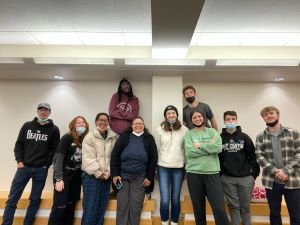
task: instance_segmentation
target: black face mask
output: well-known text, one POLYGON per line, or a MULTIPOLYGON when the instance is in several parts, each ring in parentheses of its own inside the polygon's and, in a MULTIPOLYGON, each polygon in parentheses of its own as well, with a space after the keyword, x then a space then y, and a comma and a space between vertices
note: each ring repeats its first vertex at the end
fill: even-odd
POLYGON ((270 123, 266 123, 267 126, 272 127, 276 126, 278 124, 279 120, 275 120, 275 121, 270 123))
POLYGON ((204 122, 203 122, 199 125, 197 125, 193 123, 194 126, 198 128, 202 127, 204 124, 204 122))
POLYGON ((187 102, 191 104, 192 103, 195 101, 195 96, 190 96, 192 97, 186 97, 185 99, 187 102))

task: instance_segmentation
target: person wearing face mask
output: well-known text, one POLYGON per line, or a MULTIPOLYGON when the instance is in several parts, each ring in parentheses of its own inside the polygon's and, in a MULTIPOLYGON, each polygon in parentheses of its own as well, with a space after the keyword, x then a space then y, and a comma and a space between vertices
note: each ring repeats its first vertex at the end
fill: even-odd
POLYGON ((216 225, 229 225, 229 221, 226 212, 221 180, 219 175, 220 165, 218 155, 222 150, 222 141, 220 136, 215 129, 205 127, 205 114, 200 111, 195 111, 190 114, 190 118, 195 127, 194 129, 187 131, 184 138, 186 159, 186 165, 185 165, 188 187, 190 194, 193 207, 196 225, 206 225, 206 201, 205 197, 207 197, 209 203, 212 209, 216 225))
POLYGON ((103 224, 104 215, 105 213, 109 198, 110 182, 111 182, 110 175, 110 159, 112 150, 117 138, 117 134, 110 129, 108 125, 109 123, 109 116, 105 113, 98 113, 95 119, 96 128, 95 128, 88 133, 84 139, 82 145, 82 164, 83 176, 82 180, 83 188, 83 213, 81 223, 83 225, 99 225, 103 224))
POLYGON ((130 82, 126 79, 122 79, 119 84, 117 93, 113 94, 113 95, 110 102, 109 109, 110 122, 109 124, 112 130, 118 134, 120 134, 129 128, 131 123, 132 119, 138 116, 139 112, 139 101, 137 97, 133 94, 132 86, 130 82))
POLYGON ((252 192, 255 184, 255 180, 258 176, 260 172, 260 168, 256 160, 255 147, 250 137, 246 134, 242 132, 241 127, 237 125, 237 113, 234 111, 226 111, 223 115, 225 126, 222 130, 221 136, 222 140, 222 151, 219 155, 221 170, 220 174, 224 192, 230 209, 231 225, 240 225, 240 216, 242 219, 244 225, 251 225, 251 220, 250 203, 252 196, 252 192))
POLYGON ((58 225, 62 224, 67 225, 73 225, 75 206, 76 202, 80 199, 81 187, 81 174, 82 142, 89 130, 89 126, 85 118, 81 116, 75 116, 69 124, 69 132, 64 135, 61 139, 59 143, 54 156, 53 165, 54 191, 53 204, 51 212, 48 221, 48 225, 58 225))
POLYGON ((261 133, 256 136, 256 152, 257 160, 262 169, 262 183, 266 190, 266 195, 270 210, 270 225, 282 225, 281 212, 281 205, 282 197, 283 195, 288 209, 290 220, 290 225, 300 225, 300 203, 299 205, 300 197, 300 134, 297 130, 283 126, 279 121, 280 117, 280 112, 275 106, 268 106, 261 110, 260 114, 266 124, 267 128, 261 133))
POLYGON ((60 138, 60 133, 58 128, 49 117, 51 113, 51 106, 47 103, 44 102, 37 105, 37 116, 31 121, 25 123, 22 127, 20 131, 14 148, 15 158, 17 162, 17 170, 13 179, 8 199, 5 208, 3 216, 2 225, 9 225, 13 224, 14 215, 17 207, 17 204, 29 180, 32 179, 32 189, 30 195, 30 200, 24 220, 24 225, 30 225, 34 222, 35 215, 39 207, 42 191, 45 185, 48 172, 48 169, 52 163, 54 153, 60 138))
POLYGON ((183 143, 185 134, 188 129, 179 122, 178 117, 178 111, 176 107, 172 105, 170 105, 165 108, 164 112, 164 116, 165 120, 160 124, 155 133, 155 140, 157 145, 158 151, 158 166, 157 168, 160 192, 160 214, 162 225, 169 225, 169 207, 171 203, 171 225, 177 225, 180 213, 180 196, 182 184, 185 172, 184 165, 185 161, 184 152, 184 145, 183 143))
POLYGON ((188 85, 183 88, 183 95, 185 99, 188 104, 183 108, 183 120, 184 124, 189 128, 187 129, 192 129, 195 127, 190 118, 190 114, 194 111, 197 110, 203 112, 205 115, 205 123, 204 123, 206 127, 210 127, 210 126, 216 130, 218 130, 217 123, 213 113, 209 105, 205 103, 197 101, 195 95, 196 97, 196 90, 192 85, 188 85), (208 120, 210 121, 210 125, 209 126, 208 120))
POLYGON ((117 197, 117 208, 116 225, 139 225, 140 223, 141 214, 146 193, 149 194, 153 191, 154 185, 154 176, 157 164, 157 149, 155 141, 153 137, 145 127, 144 120, 140 117, 138 117, 133 119, 131 126, 128 130, 122 133, 118 139, 111 154, 111 160, 110 164, 111 168, 111 173, 113 180, 113 184, 118 188, 117 197))

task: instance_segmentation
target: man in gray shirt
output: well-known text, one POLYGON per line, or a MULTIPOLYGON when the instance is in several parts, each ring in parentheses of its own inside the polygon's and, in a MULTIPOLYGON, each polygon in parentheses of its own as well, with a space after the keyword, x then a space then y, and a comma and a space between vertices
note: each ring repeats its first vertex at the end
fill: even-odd
POLYGON ((267 128, 256 137, 256 152, 257 160, 263 171, 262 174, 262 183, 265 188, 270 211, 270 225, 282 225, 281 212, 281 206, 282 196, 284 196, 290 217, 290 225, 300 225, 300 141, 300 134, 297 130, 283 126, 279 122, 280 114, 278 109, 272 105, 261 109, 261 115, 266 124, 267 128))
POLYGON ((212 111, 209 105, 205 103, 197 101, 195 97, 196 95, 196 89, 191 85, 187 85, 189 86, 184 87, 183 92, 184 97, 188 104, 183 108, 183 120, 185 124, 189 129, 193 129, 195 127, 192 123, 190 118, 191 112, 195 112, 193 111, 198 110, 204 113, 205 117, 205 125, 206 127, 210 127, 208 120, 210 121, 211 127, 215 129, 216 130, 218 130, 216 120, 212 111))

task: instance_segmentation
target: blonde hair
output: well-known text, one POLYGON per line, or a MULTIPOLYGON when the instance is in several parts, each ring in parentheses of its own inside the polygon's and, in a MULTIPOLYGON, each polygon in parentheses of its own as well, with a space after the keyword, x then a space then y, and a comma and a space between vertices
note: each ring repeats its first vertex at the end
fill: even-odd
POLYGON ((275 111, 277 114, 278 116, 280 113, 279 109, 274 106, 268 106, 266 107, 265 107, 261 110, 260 115, 263 117, 264 114, 271 111, 275 111))

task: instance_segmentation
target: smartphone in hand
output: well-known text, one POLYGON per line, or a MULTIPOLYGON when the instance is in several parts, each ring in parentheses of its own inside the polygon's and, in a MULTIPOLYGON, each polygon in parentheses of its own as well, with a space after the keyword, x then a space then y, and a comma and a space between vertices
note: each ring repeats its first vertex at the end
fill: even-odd
POLYGON ((115 185, 118 190, 122 187, 122 183, 121 180, 118 179, 115 185))

